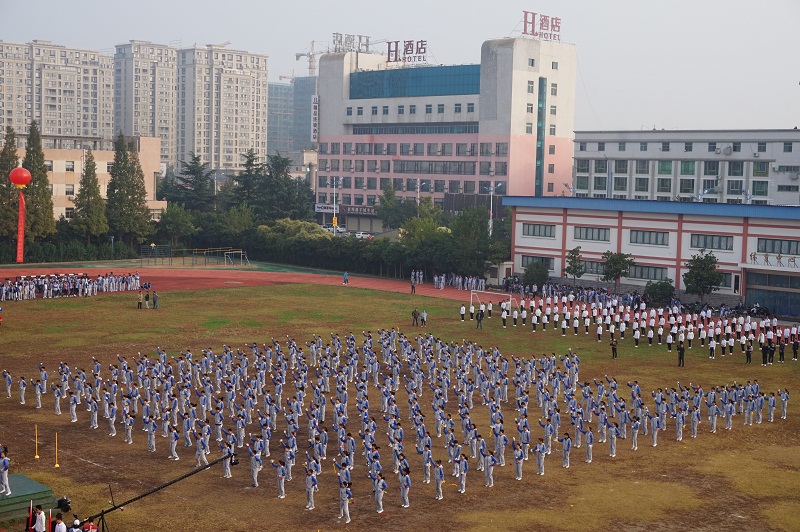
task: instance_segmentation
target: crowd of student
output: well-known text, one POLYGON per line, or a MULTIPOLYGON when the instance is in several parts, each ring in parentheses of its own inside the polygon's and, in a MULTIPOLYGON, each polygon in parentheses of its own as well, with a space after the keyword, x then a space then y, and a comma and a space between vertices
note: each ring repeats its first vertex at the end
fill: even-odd
POLYGON ((74 274, 58 274, 34 276, 21 276, 14 280, 7 278, 0 286, 0 301, 19 301, 39 298, 86 297, 95 296, 100 293, 136 290, 141 289, 139 272, 120 274, 111 272, 94 277, 82 273, 74 274))
MULTIPOLYGON (((709 387, 676 384, 645 391, 634 381, 621 384, 612 376, 582 376, 578 353, 518 357, 468 341, 447 343, 427 333, 409 337, 396 329, 323 337, 315 335, 306 342, 287 339, 192 353, 189 349, 173 357, 158 347, 154 353, 72 365, 62 362, 51 375, 42 363, 33 378, 2 371, 7 398, 16 390, 23 405, 32 391, 36 408, 43 408, 44 396, 51 394, 54 414, 61 415, 64 401, 71 419, 97 431, 102 415, 111 438, 122 428, 124 444, 134 444, 134 431, 145 430, 148 451, 156 452, 158 434, 167 440, 169 460, 180 460, 179 445, 192 450, 196 466, 206 465, 214 447, 223 459, 223 477, 231 478, 235 453, 246 453, 249 463, 249 484, 257 488, 264 461, 275 454, 279 460, 270 460, 279 498, 284 498, 298 460, 302 463, 307 510, 315 509, 315 494, 323 485, 340 491, 339 517, 349 522, 349 502, 354 496, 352 474, 371 479, 372 492, 356 494, 371 497, 376 512, 383 512, 383 493, 396 488, 400 507, 410 507, 412 485, 434 483, 437 501, 445 497, 445 477, 455 477, 459 493, 466 493, 469 471, 482 472, 484 487, 494 487, 494 468, 512 463, 517 481, 522 478, 526 461, 532 454, 538 475, 545 474, 545 459, 559 442, 563 468, 569 468, 571 449, 585 447, 585 463, 592 463, 594 444, 605 443, 610 457, 617 457, 617 440, 630 439, 632 453, 638 450, 638 434, 650 435, 652 447, 657 447, 659 433, 670 429, 680 441, 686 425, 692 438, 698 436, 701 422, 708 422, 710 434, 716 432, 719 417, 731 431, 734 416, 742 416, 745 426, 787 418, 789 390, 765 391, 756 380, 709 387), (475 415, 483 409, 488 421, 479 425, 475 415)), ((609 306, 568 304, 545 297, 528 307, 535 318, 550 316, 554 325, 564 321, 554 316, 585 316, 608 332, 644 321, 644 327, 691 326, 722 336, 740 324, 712 324, 708 317, 688 316, 665 309, 630 308, 611 298, 609 306)), ((742 322, 756 334, 777 333, 773 324, 742 322)))

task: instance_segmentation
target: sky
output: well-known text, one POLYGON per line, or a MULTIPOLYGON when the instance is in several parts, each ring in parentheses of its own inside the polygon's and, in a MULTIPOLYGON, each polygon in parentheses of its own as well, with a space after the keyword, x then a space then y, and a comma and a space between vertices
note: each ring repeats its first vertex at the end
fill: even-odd
MULTIPOLYGON (((480 44, 487 39, 520 36, 524 10, 561 18, 561 41, 577 45, 576 130, 793 128, 800 125, 800 0, 494 0, 396 0, 392 1, 316 0, 283 1, 269 0, 139 0, 132 2, 89 0, 68 3, 61 0, 0 0, 0 40, 16 42, 47 40, 67 46, 101 50, 113 54, 114 45, 134 39, 184 46, 231 42, 230 48, 269 55, 269 81, 279 81, 279 76, 307 75, 307 59, 295 60, 295 53, 308 52, 312 39, 320 51, 332 44, 332 33, 369 35, 372 40, 428 40, 428 63, 465 64, 480 62, 480 44)), ((385 43, 375 49, 385 54, 385 43)))

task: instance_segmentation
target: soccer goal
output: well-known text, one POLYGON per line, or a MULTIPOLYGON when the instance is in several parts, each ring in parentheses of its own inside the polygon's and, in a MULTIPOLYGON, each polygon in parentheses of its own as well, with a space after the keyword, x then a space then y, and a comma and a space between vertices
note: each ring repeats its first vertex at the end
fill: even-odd
POLYGON ((479 308, 481 304, 493 303, 493 307, 499 312, 500 308, 500 301, 506 301, 507 305, 513 308, 514 306, 519 307, 520 303, 513 295, 500 292, 479 291, 473 290, 470 293, 470 305, 475 305, 476 308, 479 308))
POLYGON ((245 265, 250 266, 250 263, 246 252, 242 250, 232 250, 224 252, 225 263, 226 265, 230 264, 232 266, 241 265, 241 266, 245 265))

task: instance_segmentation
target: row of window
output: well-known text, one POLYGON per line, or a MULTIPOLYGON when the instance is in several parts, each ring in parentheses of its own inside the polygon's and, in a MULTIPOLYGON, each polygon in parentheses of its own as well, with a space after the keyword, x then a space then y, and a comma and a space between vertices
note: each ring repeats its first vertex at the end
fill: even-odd
POLYGON ((318 176, 317 183, 319 189, 334 188, 345 190, 354 189, 377 190, 384 190, 390 186, 396 191, 416 191, 418 182, 421 192, 455 193, 478 194, 491 194, 493 187, 495 195, 502 196, 506 191, 506 182, 500 181, 478 181, 476 186, 476 181, 464 181, 462 191, 462 180, 436 180, 408 178, 393 178, 357 177, 353 178, 349 176, 335 177, 318 176))
MULTIPOLYGON (((690 247, 697 249, 720 250, 733 250, 733 236, 701 234, 690 234, 690 247)), ((669 232, 661 231, 631 230, 629 240, 630 244, 638 244, 660 246, 669 246, 669 232)), ((795 241, 758 239, 758 252, 765 252, 789 254, 800 254, 800 242, 795 241)), ((610 241, 610 228, 581 227, 577 225, 574 229, 574 238, 579 240, 610 241)), ((550 238, 555 238, 555 224, 541 224, 523 223, 522 232, 523 236, 550 238)))
MULTIPOLYGON (((729 153, 742 151, 742 142, 733 142, 729 144, 714 142, 707 142, 707 152, 712 153, 718 153, 722 151, 729 153)), ((677 142, 673 143, 669 142, 653 142, 661 152, 670 152, 673 144, 680 146, 682 143, 684 152, 693 152, 694 142, 677 142)), ((765 153, 767 150, 767 142, 757 142, 756 153, 765 153)), ((783 143, 783 153, 791 153, 793 150, 793 143, 789 141, 783 143)), ((647 152, 650 143, 646 142, 639 142, 639 152, 647 152)), ((578 151, 582 152, 587 151, 588 146, 588 142, 578 142, 578 151)), ((597 142, 597 151, 602 152, 606 151, 606 142, 597 142)), ((627 142, 618 142, 618 151, 623 152, 627 149, 627 142)))
POLYGON ((800 255, 800 241, 792 240, 759 238, 757 242, 757 251, 761 253, 767 253, 787 255, 800 255))
POLYGON ((800 277, 794 276, 759 273, 759 272, 747 271, 747 282, 749 286, 766 286, 783 288, 800 289, 800 277))
MULTIPOLYGON (((390 115, 390 105, 384 105, 380 107, 380 115, 390 115)), ((460 103, 455 103, 453 107, 453 112, 457 114, 462 113, 464 106, 460 103)), ((417 114, 417 104, 409 104, 407 108, 409 115, 417 114)), ((402 115, 406 114, 406 105, 402 104, 397 106, 396 111, 397 115, 402 115)), ((436 105, 436 114, 445 114, 445 104, 440 103, 436 105)), ((466 113, 475 113, 475 104, 470 102, 466 104, 466 113)), ((364 106, 357 106, 355 110, 355 116, 364 116, 364 106)), ((425 114, 433 114, 433 104, 424 104, 425 114)), ((379 116, 379 106, 371 106, 370 113, 373 116, 379 116)), ((346 108, 346 116, 353 116, 354 109, 351 105, 346 108)))
MULTIPOLYGON (((75 161, 65 161, 65 172, 75 172, 75 161)), ((53 160, 44 160, 46 171, 53 172, 53 160)), ((106 172, 110 173, 113 168, 113 162, 106 162, 106 172)))
MULTIPOLYGON (((659 193, 669 193, 676 192, 682 194, 694 194, 696 190, 696 179, 680 179, 675 188, 673 178, 656 178, 654 190, 659 193)), ((718 194, 722 192, 718 179, 702 179, 701 184, 700 195, 711 194, 718 194)), ((725 183, 725 190, 728 195, 744 195, 744 181, 727 179, 725 183)), ((750 195, 755 196, 768 196, 769 190, 769 181, 752 181, 750 195)), ((607 191, 608 185, 608 175, 594 175, 592 179, 592 190, 601 191, 607 191)), ((636 177, 634 181, 634 192, 649 192, 651 187, 651 178, 647 177, 642 178, 636 177)), ((623 192, 628 190, 629 177, 625 176, 613 176, 613 190, 623 192)), ((589 190, 590 180, 589 176, 576 176, 575 186, 576 190, 589 190)), ((800 186, 792 185, 778 185, 778 192, 795 192, 800 191, 800 186)), ((667 200, 673 199, 669 196, 667 200)))
MULTIPOLYGON (((696 176, 698 163, 702 163, 704 176, 719 176, 721 167, 720 161, 683 161, 661 160, 656 161, 644 160, 634 160, 634 174, 651 174, 651 162, 656 162, 656 175, 673 175, 673 167, 677 168, 680 176, 696 176)), ((613 163, 613 173, 618 174, 628 174, 630 160, 619 160, 597 159, 593 160, 587 159, 575 159, 576 173, 589 173, 592 166, 595 174, 607 174, 612 166, 608 163, 613 163)), ((727 161, 727 175, 734 177, 743 177, 745 173, 745 161, 727 161)), ((762 161, 755 161, 752 166, 752 174, 756 177, 765 177, 769 175, 769 163, 762 161)))
MULTIPOLYGON (((398 143, 358 143, 344 142, 346 143, 320 143, 318 152, 322 155, 372 155, 381 156, 385 155, 392 156, 398 155, 409 156, 469 156, 490 156, 494 155, 502 157, 508 156, 509 143, 505 142, 490 143, 398 143)), ((324 166, 326 159, 320 159, 320 166, 324 166)))

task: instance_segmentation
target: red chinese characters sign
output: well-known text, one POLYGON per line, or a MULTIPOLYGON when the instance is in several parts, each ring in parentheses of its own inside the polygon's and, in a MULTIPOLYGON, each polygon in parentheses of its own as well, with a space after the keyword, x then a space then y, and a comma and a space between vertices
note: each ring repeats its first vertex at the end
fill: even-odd
POLYGON ((556 41, 560 41, 561 19, 557 17, 553 17, 536 13, 535 12, 523 11, 523 27, 522 34, 531 36, 538 39, 556 41))

